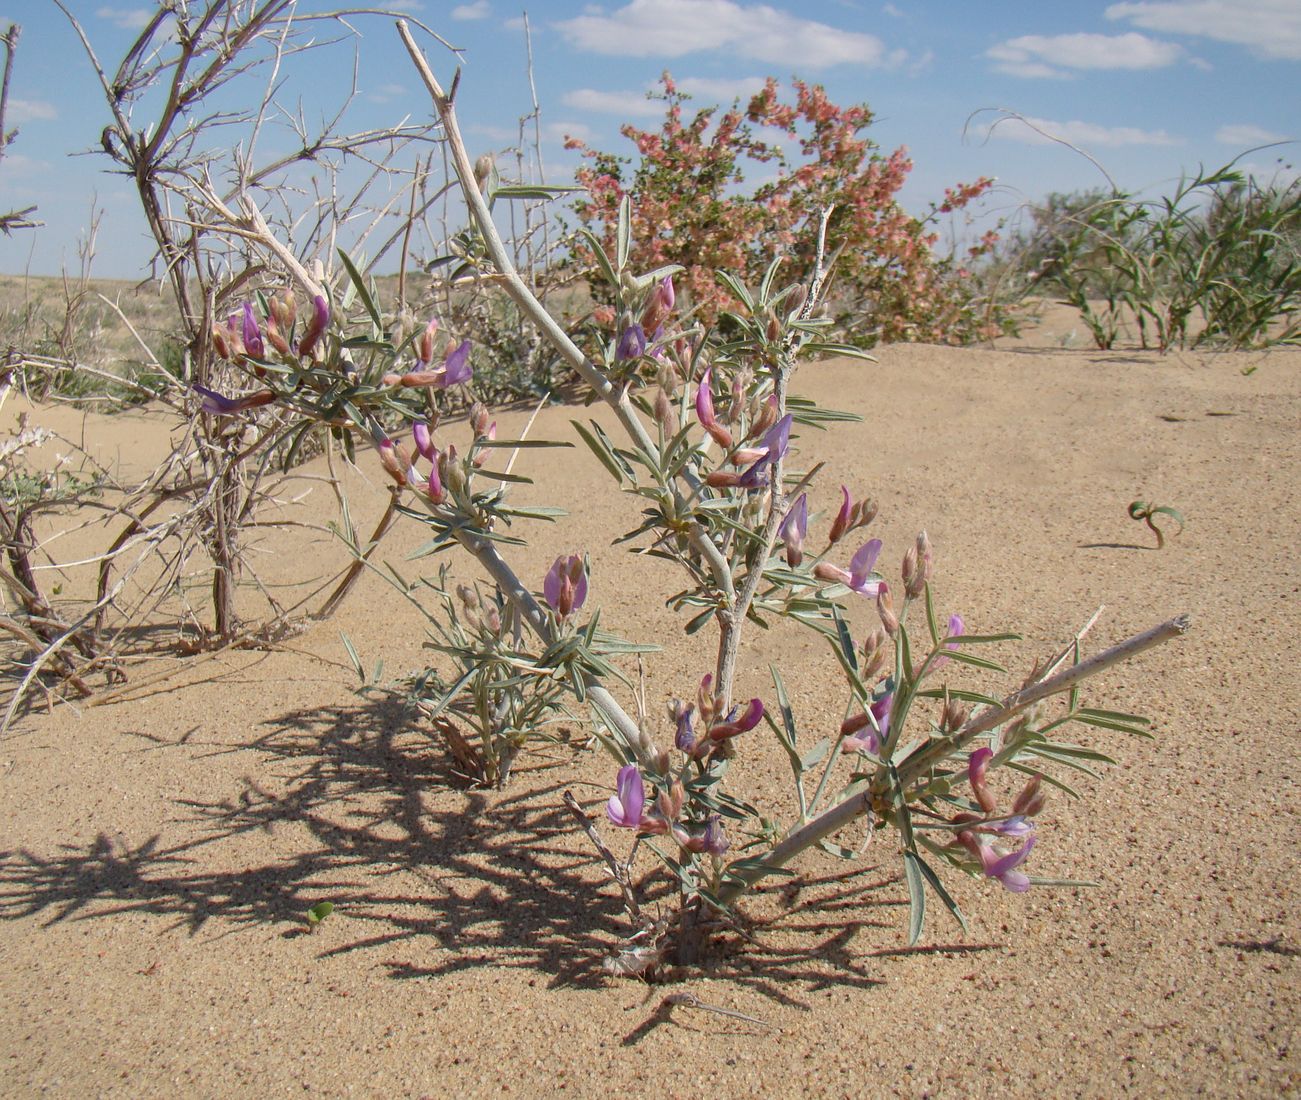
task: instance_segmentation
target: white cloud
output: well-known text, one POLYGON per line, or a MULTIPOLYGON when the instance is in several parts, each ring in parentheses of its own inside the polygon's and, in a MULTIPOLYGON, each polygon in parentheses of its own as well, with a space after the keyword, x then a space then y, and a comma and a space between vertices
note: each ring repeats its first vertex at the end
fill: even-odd
POLYGON ((1128 21, 1144 29, 1199 37, 1246 46, 1260 56, 1272 59, 1301 60, 1301 5, 1294 0, 1160 0, 1160 2, 1127 2, 1110 4, 1105 13, 1108 19, 1128 21))
POLYGON ((663 102, 648 99, 645 92, 631 91, 602 91, 582 87, 566 93, 561 97, 564 105, 575 109, 605 114, 611 114, 626 118, 640 117, 644 118, 657 117, 664 113, 663 102))
POLYGON ((1215 132, 1215 140, 1220 143, 1232 146, 1247 147, 1259 146, 1288 140, 1286 136, 1252 124, 1232 124, 1222 126, 1215 132))
POLYGON ((1015 76, 1042 78, 1068 75, 1064 70, 1140 70, 1164 67, 1174 63, 1183 52, 1179 46, 1132 32, 1115 36, 1087 33, 1080 33, 1049 36, 1027 35, 1008 40, 986 50, 986 56, 995 62, 995 70, 1015 76))
POLYGON ((586 143, 590 142, 594 136, 593 130, 584 123, 576 121, 562 121, 544 124, 543 133, 544 140, 552 142, 562 142, 570 137, 586 143))
POLYGON ((1069 144, 1085 147, 1168 146, 1180 144, 1182 140, 1162 130, 1149 131, 1127 126, 1112 127, 1076 120, 1062 122, 1028 116, 1022 117, 1008 116, 989 125, 985 130, 986 136, 1030 144, 1048 144, 1054 141, 1063 141, 1069 144))
POLYGON ((700 51, 726 51, 735 56, 793 67, 821 68, 841 64, 881 65, 885 57, 884 45, 876 36, 838 29, 823 23, 800 18, 764 4, 744 5, 728 0, 633 0, 610 14, 599 8, 557 25, 571 44, 579 48, 606 55, 676 57, 700 51))
POLYGON ((678 89, 698 100, 702 101, 701 106, 712 104, 730 105, 734 100, 740 100, 744 104, 765 87, 765 79, 760 77, 749 77, 732 80, 728 79, 698 78, 687 77, 676 82, 678 89))
POLYGON ((490 14, 490 6, 487 0, 474 0, 470 3, 458 5, 452 9, 451 16, 452 20, 467 21, 486 19, 490 14))
POLYGON ((142 30, 149 22, 155 13, 155 9, 150 7, 126 8, 116 8, 104 6, 96 9, 96 16, 110 21, 120 29, 133 30, 142 30))
POLYGON ((5 122, 9 124, 19 124, 30 121, 42 121, 53 120, 58 117, 58 112, 54 105, 45 101, 16 99, 10 99, 7 104, 5 122))
POLYGON ((382 104, 390 102, 396 99, 400 99, 407 95, 408 91, 403 85, 395 83, 385 83, 367 93, 367 99, 372 102, 382 104))
MULTIPOLYGON (((648 98, 648 92, 660 90, 657 84, 640 91, 624 90, 604 91, 588 88, 571 90, 562 96, 562 104, 574 109, 618 116, 622 118, 658 118, 664 114, 663 98, 648 98)), ((674 82, 678 90, 690 96, 702 108, 715 105, 730 106, 735 99, 744 103, 764 88, 765 80, 759 77, 748 77, 733 79, 699 78, 688 77, 674 82)))

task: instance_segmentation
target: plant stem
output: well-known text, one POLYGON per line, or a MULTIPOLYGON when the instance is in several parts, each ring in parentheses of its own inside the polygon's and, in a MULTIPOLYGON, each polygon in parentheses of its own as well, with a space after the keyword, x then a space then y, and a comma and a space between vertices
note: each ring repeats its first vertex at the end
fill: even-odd
MULTIPOLYGON (((1192 623, 1188 615, 1180 615, 1075 665, 1054 677, 1028 686, 1006 698, 1001 706, 987 710, 967 723, 955 738, 932 744, 914 753, 898 767, 899 783, 904 790, 920 776, 982 734, 998 727, 1041 700, 1070 689, 1083 680, 1157 645, 1186 633, 1192 623)), ((868 789, 858 789, 816 818, 797 829, 772 848, 762 859, 739 871, 734 871, 717 895, 721 903, 728 904, 756 882, 784 865, 805 849, 836 832, 859 816, 869 814, 888 780, 888 773, 881 772, 868 789)))

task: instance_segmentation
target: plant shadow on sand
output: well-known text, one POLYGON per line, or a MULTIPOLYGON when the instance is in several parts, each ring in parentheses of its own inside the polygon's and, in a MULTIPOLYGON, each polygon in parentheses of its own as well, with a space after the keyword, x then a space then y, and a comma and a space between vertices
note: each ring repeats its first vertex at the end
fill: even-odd
MULTIPOLYGON (((179 811, 141 844, 102 833, 90 844, 43 855, 25 848, 0 851, 0 921, 36 920, 45 925, 139 913, 169 917, 192 934, 217 921, 222 940, 245 927, 285 926, 285 939, 306 934, 306 909, 326 899, 335 905, 326 957, 379 949, 392 979, 431 979, 483 966, 529 967, 551 975, 551 985, 599 985, 608 980, 600 963, 628 930, 616 890, 560 800, 563 788, 576 785, 567 766, 531 755, 512 792, 486 792, 450 787, 449 757, 412 723, 405 705, 389 697, 364 704, 297 710, 266 723, 272 730, 244 746, 200 743, 191 731, 176 741, 144 737, 142 751, 185 753, 190 772, 215 756, 252 753, 260 780, 245 777, 237 797, 219 801, 176 799, 179 811), (342 943, 339 928, 355 923, 366 931, 342 943)), ((702 972, 741 983, 782 1004, 805 1008, 801 993, 837 986, 870 987, 881 983, 868 972, 867 959, 896 952, 853 949, 852 940, 864 928, 896 933, 905 901, 898 878, 867 864, 839 873, 783 880, 760 891, 739 934, 727 932, 702 972)), ((654 912, 670 885, 662 875, 644 900, 654 912)), ((992 949, 992 943, 925 948, 939 952, 992 949)))

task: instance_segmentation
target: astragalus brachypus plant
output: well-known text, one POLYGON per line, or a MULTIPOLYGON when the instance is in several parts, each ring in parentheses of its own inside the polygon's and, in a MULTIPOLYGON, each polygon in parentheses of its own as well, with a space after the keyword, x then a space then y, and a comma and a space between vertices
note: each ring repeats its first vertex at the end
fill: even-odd
MULTIPOLYGON (((507 772, 521 722, 535 722, 563 702, 590 704, 597 738, 613 760, 605 823, 633 838, 630 852, 618 855, 571 794, 565 801, 595 842, 621 890, 631 926, 609 969, 644 975, 669 959, 696 961, 748 891, 813 846, 851 858, 862 831, 897 836, 911 903, 910 938, 921 936, 928 891, 963 919, 940 875, 946 867, 986 876, 1017 892, 1033 885, 1027 869, 1048 787, 1067 787, 1048 767, 1087 767, 1100 753, 1058 739, 1069 723, 1143 733, 1143 718, 1083 706, 1077 688, 1089 675, 1185 631, 1187 620, 1179 617, 1085 660, 1078 636, 1032 671, 1010 696, 947 683, 949 668, 1002 671, 978 652, 994 637, 971 634, 959 614, 937 612, 932 591, 933 549, 923 533, 904 551, 898 579, 875 571, 883 545, 861 535, 877 510, 859 494, 842 487, 833 518, 819 519, 815 469, 797 469, 800 433, 846 419, 791 392, 797 359, 836 351, 817 312, 826 284, 822 219, 810 280, 783 284, 779 259, 754 287, 732 272, 717 272, 736 301, 723 342, 684 325, 677 307, 673 266, 640 274, 631 267, 631 218, 624 206, 611 255, 598 254, 615 308, 615 328, 585 355, 538 303, 510 261, 460 133, 453 107, 403 22, 398 29, 433 99, 482 251, 481 273, 505 290, 616 419, 623 437, 616 441, 594 421, 574 423, 578 434, 623 490, 639 499, 644 519, 625 540, 681 571, 685 584, 670 602, 685 613, 685 630, 717 629, 716 657, 657 724, 642 703, 625 710, 615 658, 635 647, 603 634, 581 539, 530 584, 508 560, 526 520, 564 518, 554 510, 511 505, 508 451, 549 441, 498 439, 481 411, 464 428, 438 419, 438 393, 467 379, 464 344, 436 345, 432 326, 414 342, 389 341, 374 309, 366 331, 343 336, 339 348, 364 348, 392 362, 382 370, 327 357, 318 363, 261 361, 266 399, 374 443, 406 514, 431 528, 429 551, 458 545, 474 558, 488 582, 453 594, 440 576, 434 612, 448 617, 439 645, 459 666, 426 701, 431 717, 457 722, 457 737, 494 755, 497 781, 507 772), (734 697, 746 624, 781 620, 825 636, 845 674, 844 718, 821 737, 800 730, 776 667, 769 699, 734 697), (787 751, 795 780, 791 809, 755 806, 730 786, 731 764, 762 731, 771 731, 787 751), (651 875, 669 874, 676 903, 651 916, 638 855, 655 853, 651 875), (857 600, 871 600, 881 623, 863 642, 852 638, 844 611, 857 600), (380 414, 412 414, 409 393, 428 398, 406 443, 380 414)), ((393 577, 417 601, 422 587, 393 577)))

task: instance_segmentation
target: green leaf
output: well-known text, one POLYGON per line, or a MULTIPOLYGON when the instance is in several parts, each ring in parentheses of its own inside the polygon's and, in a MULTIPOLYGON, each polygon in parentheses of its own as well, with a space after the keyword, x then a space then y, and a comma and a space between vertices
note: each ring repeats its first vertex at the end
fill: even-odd
POLYGON ((494 189, 491 194, 491 198, 520 199, 552 199, 565 194, 584 190, 580 187, 569 185, 549 185, 545 186, 537 185, 503 185, 494 189))
POLYGON ((627 264, 630 249, 631 237, 631 205, 630 196, 624 194, 619 206, 616 236, 616 265, 618 271, 621 275, 627 264))
POLYGON ((364 669, 358 653, 347 634, 340 630, 340 637, 349 658, 360 680, 363 684, 367 681, 364 669))
POLYGON ((1008 672, 1003 666, 996 662, 960 652, 956 650, 947 651, 947 656, 953 661, 975 667, 1002 673, 1008 672))
POLYGON ((833 615, 843 662, 850 669, 857 675, 859 669, 853 639, 839 607, 833 607, 833 615))
POLYGON ((571 423, 580 436, 605 467, 622 486, 625 477, 621 465, 613 453, 604 446, 577 420, 572 420, 571 423))
POLYGON ((589 230, 585 228, 579 228, 579 234, 585 239, 592 251, 597 264, 606 280, 617 290, 619 286, 619 278, 606 253, 602 242, 589 230))
POLYGON ((913 947, 920 938, 923 929, 925 916, 925 899, 924 878, 920 867, 921 859, 911 850, 904 850, 903 854, 906 880, 909 894, 910 911, 908 944, 913 947))
POLYGON ((956 902, 948 892, 934 871, 918 853, 915 857, 920 872, 928 883, 958 922, 964 933, 969 931, 965 918, 956 902))
POLYGON ((715 277, 727 287, 734 297, 745 304, 748 311, 753 315, 755 311, 755 301, 750 291, 738 277, 727 271, 717 271, 715 277))
POLYGON ((818 742, 800 761, 803 771, 809 771, 825 758, 831 746, 831 740, 824 738, 818 742))
POLYGON ((835 857, 848 861, 855 861, 860 858, 859 853, 854 850, 835 844, 825 838, 818 841, 818 845, 822 850, 835 857))
POLYGON ((362 303, 370 317, 376 329, 382 331, 383 327, 380 313, 366 285, 363 277, 349 256, 342 248, 337 248, 337 252, 362 303))
POLYGON ((310 930, 313 930, 333 912, 335 908, 334 903, 327 901, 323 901, 309 908, 306 913, 306 918, 310 930))

